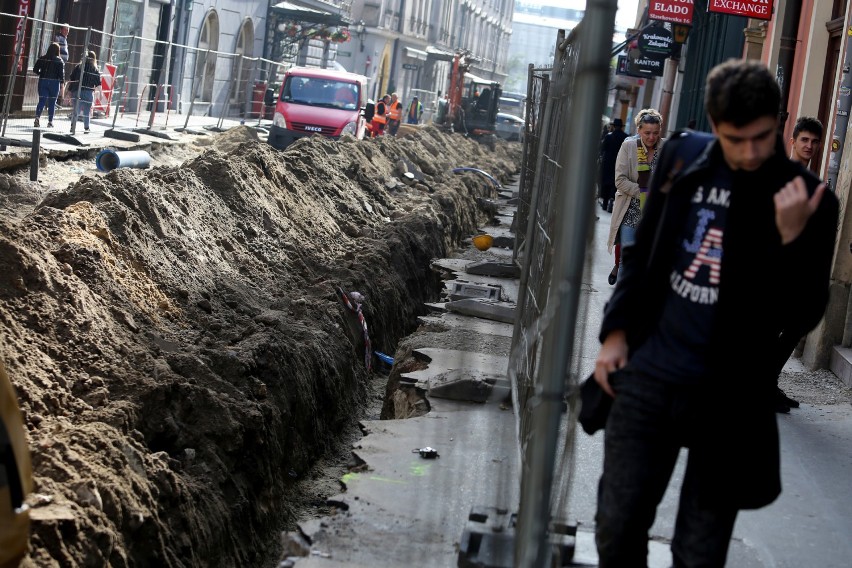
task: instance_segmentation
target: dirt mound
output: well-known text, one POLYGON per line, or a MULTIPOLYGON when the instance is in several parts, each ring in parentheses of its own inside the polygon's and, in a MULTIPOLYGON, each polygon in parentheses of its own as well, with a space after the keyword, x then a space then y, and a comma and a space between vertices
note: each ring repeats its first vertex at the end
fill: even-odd
MULTIPOLYGON (((32 210, 0 219, 0 346, 24 412, 35 472, 30 566, 255 566, 276 553, 277 532, 290 527, 307 496, 294 494, 294 487, 358 417, 368 400, 368 377, 359 334, 335 293, 336 287, 361 292, 374 350, 393 354, 398 340, 413 328, 424 301, 436 298, 442 284, 428 265, 472 233, 486 218, 476 201, 494 190, 482 176, 451 173, 454 167, 473 166, 504 180, 519 168, 520 146, 499 142, 493 151, 467 139, 428 128, 403 139, 334 142, 316 137, 299 141, 283 153, 258 143, 251 129, 240 128, 221 136, 206 152, 178 167, 112 171, 51 192, 32 210)), ((2 205, 13 211, 28 187, 20 185, 2 205)))

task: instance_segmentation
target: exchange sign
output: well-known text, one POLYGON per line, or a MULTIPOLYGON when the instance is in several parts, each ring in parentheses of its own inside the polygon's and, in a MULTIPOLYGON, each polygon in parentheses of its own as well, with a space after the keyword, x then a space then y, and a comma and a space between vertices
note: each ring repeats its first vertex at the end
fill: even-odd
POLYGON ((756 19, 770 20, 773 12, 773 0, 709 0, 708 11, 712 12, 743 16, 756 19))
MULTIPOLYGON (((687 25, 692 25, 693 7, 693 0, 650 0, 648 10, 648 19, 687 25)), ((710 0, 712 2, 719 0, 710 0)))

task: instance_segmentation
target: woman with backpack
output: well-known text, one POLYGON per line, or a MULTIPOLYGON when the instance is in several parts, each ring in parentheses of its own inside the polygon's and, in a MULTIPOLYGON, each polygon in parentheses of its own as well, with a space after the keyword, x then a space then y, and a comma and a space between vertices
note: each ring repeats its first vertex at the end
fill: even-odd
POLYGON ((84 125, 84 133, 90 133, 90 117, 94 96, 94 90, 101 85, 101 72, 97 64, 96 54, 92 51, 88 51, 83 69, 79 63, 70 75, 69 90, 76 100, 72 112, 72 128, 76 123, 78 115, 82 114, 84 125))
POLYGON ((40 115, 47 105, 48 117, 47 128, 52 128, 56 105, 56 100, 62 89, 64 83, 65 71, 64 63, 60 56, 60 46, 55 42, 50 44, 45 54, 36 61, 33 70, 39 77, 38 84, 39 101, 36 108, 35 114, 34 127, 40 127, 40 115))

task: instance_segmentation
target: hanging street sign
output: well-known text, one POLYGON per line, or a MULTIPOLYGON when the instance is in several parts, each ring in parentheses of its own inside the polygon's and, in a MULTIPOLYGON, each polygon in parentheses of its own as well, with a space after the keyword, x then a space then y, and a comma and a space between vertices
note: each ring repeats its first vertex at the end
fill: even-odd
POLYGON ((666 57, 652 54, 645 54, 641 53, 635 58, 628 57, 627 64, 630 75, 646 77, 662 77, 666 57))
POLYGON ((415 71, 420 67, 418 66, 419 65, 406 63, 402 65, 403 69, 410 70, 415 70, 415 71))
POLYGON ((692 25, 693 9, 693 0, 650 0, 648 8, 648 19, 653 20, 688 25, 692 25))
POLYGON ((349 51, 338 50, 337 53, 338 56, 345 57, 351 57, 352 53, 349 51))
POLYGON ((638 44, 640 51, 644 54, 649 54, 662 55, 667 57, 671 54, 672 46, 674 40, 672 32, 661 26, 652 26, 641 32, 638 37, 638 44))
POLYGON ((773 10, 773 0, 709 0, 708 5, 708 11, 711 12, 742 16, 756 19, 769 20, 772 18, 773 10))
POLYGON ((616 75, 619 75, 633 77, 638 77, 642 78, 646 76, 642 74, 635 74, 630 71, 628 64, 628 60, 627 56, 622 54, 623 55, 618 55, 617 62, 616 71, 616 75))

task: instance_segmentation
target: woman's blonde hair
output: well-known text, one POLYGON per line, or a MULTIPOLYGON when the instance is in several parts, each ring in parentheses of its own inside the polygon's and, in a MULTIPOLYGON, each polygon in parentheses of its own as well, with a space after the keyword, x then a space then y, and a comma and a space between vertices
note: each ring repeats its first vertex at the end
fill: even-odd
POLYGON ((656 109, 650 108, 639 110, 634 121, 637 129, 644 123, 662 124, 662 116, 656 109))

